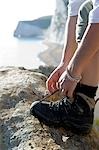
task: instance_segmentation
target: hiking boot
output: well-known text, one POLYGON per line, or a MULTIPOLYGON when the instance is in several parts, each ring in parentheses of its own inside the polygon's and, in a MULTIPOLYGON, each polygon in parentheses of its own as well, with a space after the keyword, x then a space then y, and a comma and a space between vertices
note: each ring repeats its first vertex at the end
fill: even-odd
POLYGON ((93 98, 90 98, 84 94, 80 93, 76 93, 76 95, 73 102, 71 103, 70 99, 66 97, 64 98, 60 101, 54 102, 40 101, 36 101, 32 103, 30 110, 30 114, 37 118, 38 118, 39 121, 50 127, 62 127, 68 129, 69 129, 74 132, 78 134, 81 133, 81 134, 85 133, 89 133, 92 128, 93 123, 94 113, 95 102, 93 98))

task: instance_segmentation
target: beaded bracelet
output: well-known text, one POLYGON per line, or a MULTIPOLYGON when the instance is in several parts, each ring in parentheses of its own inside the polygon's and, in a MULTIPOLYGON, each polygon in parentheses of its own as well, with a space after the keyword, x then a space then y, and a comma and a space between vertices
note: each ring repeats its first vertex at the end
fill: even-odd
POLYGON ((81 76, 79 77, 75 77, 71 76, 68 69, 66 70, 68 79, 74 82, 78 82, 77 83, 81 80, 81 76))

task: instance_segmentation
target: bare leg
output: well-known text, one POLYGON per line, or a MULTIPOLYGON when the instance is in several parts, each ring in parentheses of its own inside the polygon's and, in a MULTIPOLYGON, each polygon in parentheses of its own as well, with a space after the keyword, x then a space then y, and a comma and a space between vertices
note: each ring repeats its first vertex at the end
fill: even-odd
POLYGON ((86 67, 84 71, 83 71, 81 83, 91 86, 98 86, 99 82, 99 52, 97 52, 93 58, 86 67))
MULTIPOLYGON (((81 83, 84 84, 91 86, 97 86, 99 83, 99 52, 97 52, 89 63, 84 70, 82 74, 82 78, 81 83)), ((83 6, 84 7, 81 7, 79 12, 76 31, 76 38, 79 45, 79 41, 80 42, 85 31, 88 24, 88 19, 89 13, 92 9, 93 8, 92 1, 86 1, 83 6)))

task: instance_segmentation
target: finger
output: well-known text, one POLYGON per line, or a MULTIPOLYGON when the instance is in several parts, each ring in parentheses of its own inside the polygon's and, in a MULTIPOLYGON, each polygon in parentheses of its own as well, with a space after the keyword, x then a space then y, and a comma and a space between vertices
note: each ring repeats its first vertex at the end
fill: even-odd
POLYGON ((56 84, 56 88, 59 89, 60 89, 60 83, 58 81, 56 84))
POLYGON ((60 90, 64 89, 65 91, 65 89, 64 85, 63 80, 59 82, 58 81, 58 86, 60 90))
POLYGON ((65 88, 63 87, 60 89, 63 96, 67 96, 67 90, 65 86, 65 88))
POLYGON ((52 84, 52 80, 47 80, 46 82, 46 86, 48 90, 50 89, 52 84))
POLYGON ((54 82, 49 82, 49 80, 46 84, 47 88, 50 92, 51 93, 52 93, 57 90, 56 83, 57 82, 52 81, 54 82))
POLYGON ((57 90, 58 89, 57 82, 53 82, 52 87, 53 89, 57 90))

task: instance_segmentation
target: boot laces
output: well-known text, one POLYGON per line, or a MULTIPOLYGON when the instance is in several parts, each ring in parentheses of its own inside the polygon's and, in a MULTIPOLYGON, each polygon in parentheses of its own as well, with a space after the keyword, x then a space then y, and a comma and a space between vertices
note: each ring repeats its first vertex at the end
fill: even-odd
POLYGON ((61 101, 54 102, 50 102, 49 106, 50 104, 50 109, 53 109, 55 111, 59 111, 65 109, 66 112, 70 110, 71 108, 71 104, 68 99, 66 96, 64 99, 63 97, 61 101))

